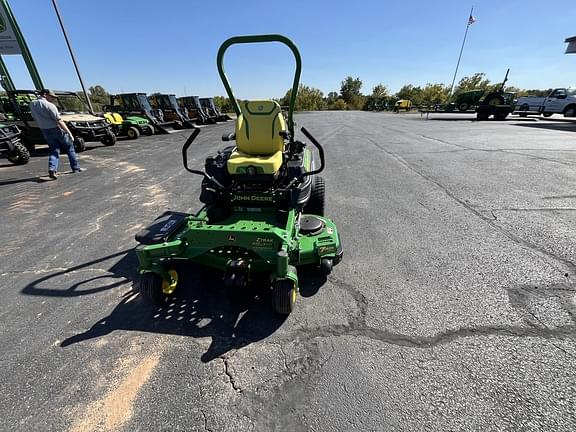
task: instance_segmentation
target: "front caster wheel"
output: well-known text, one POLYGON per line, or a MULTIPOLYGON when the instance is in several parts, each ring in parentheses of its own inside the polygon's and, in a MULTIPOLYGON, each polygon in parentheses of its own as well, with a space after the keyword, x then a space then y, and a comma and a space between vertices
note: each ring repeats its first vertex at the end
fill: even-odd
POLYGON ((283 315, 289 315, 292 311, 296 302, 297 296, 297 287, 294 281, 290 279, 279 279, 273 282, 272 290, 273 306, 276 313, 283 315))
POLYGON ((166 301, 166 297, 172 295, 178 283, 178 273, 174 270, 168 270, 169 275, 172 277, 173 282, 171 283, 165 280, 155 273, 149 272, 141 275, 139 291, 144 300, 148 303, 159 306, 163 305, 166 301))
POLYGON ((333 267, 333 259, 323 258, 320 265, 323 275, 326 276, 330 275, 332 271, 333 267))
POLYGON ((145 301, 150 304, 159 306, 165 304, 165 295, 162 290, 163 280, 160 276, 154 273, 146 273, 141 276, 140 281, 140 285, 139 290, 140 294, 145 301))

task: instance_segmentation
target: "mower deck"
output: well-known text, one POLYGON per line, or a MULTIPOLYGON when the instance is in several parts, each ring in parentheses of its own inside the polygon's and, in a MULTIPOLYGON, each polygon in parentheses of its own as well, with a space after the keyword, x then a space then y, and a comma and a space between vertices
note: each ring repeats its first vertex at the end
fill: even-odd
POLYGON ((161 276, 166 276, 166 260, 190 260, 221 271, 226 271, 232 261, 245 261, 249 267, 250 272, 274 272, 278 266, 278 252, 283 251, 287 252, 290 265, 297 266, 313 264, 320 264, 322 259, 332 259, 336 265, 341 259, 341 246, 336 226, 329 218, 313 215, 302 215, 298 224, 295 219, 297 214, 293 211, 287 212, 284 223, 272 213, 264 213, 248 212, 234 213, 227 218, 216 223, 208 223, 207 210, 203 209, 196 215, 185 216, 181 213, 166 213, 152 225, 135 236, 141 244, 136 250, 140 263, 139 271, 143 273, 152 269, 161 276), (290 231, 291 227, 300 230, 294 237, 290 231))

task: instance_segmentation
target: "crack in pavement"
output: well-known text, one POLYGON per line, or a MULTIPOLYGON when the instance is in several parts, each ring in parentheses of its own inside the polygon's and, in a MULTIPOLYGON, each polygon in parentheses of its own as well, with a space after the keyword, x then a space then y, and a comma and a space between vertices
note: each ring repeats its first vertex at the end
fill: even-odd
MULTIPOLYGON (((440 143, 446 145, 454 146, 465 151, 474 151, 492 153, 498 153, 498 152, 522 156, 527 157, 533 159, 546 161, 568 166, 573 166, 576 164, 571 162, 560 161, 556 159, 543 157, 520 152, 513 149, 481 149, 470 147, 465 146, 461 144, 452 143, 438 138, 435 138, 415 132, 410 132, 415 136, 431 141, 440 143)), ((401 131, 397 129, 387 126, 387 128, 396 132, 406 134, 406 131, 401 131)), ((534 151, 538 151, 536 148, 534 151)))
POLYGON ((232 373, 230 372, 228 363, 229 359, 223 356, 222 357, 218 357, 223 361, 224 367, 224 372, 228 378, 230 384, 233 389, 238 393, 242 393, 242 390, 240 386, 238 386, 232 373))
POLYGON ((381 144, 369 137, 363 135, 363 138, 394 159, 403 166, 427 181, 434 184, 448 196, 474 215, 488 224, 509 239, 525 249, 531 251, 541 258, 551 258, 567 267, 572 275, 576 275, 576 265, 569 260, 561 257, 511 232, 496 224, 493 219, 485 215, 462 199, 458 197, 445 186, 430 176, 418 170, 399 155, 383 147, 381 144))

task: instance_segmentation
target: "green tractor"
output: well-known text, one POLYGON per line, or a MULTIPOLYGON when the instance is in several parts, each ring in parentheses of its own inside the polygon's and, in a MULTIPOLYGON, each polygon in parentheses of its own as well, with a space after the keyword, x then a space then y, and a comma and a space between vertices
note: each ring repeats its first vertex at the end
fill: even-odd
POLYGON ((111 124, 114 134, 118 137, 125 137, 129 139, 137 139, 142 134, 149 136, 154 135, 154 128, 146 118, 137 116, 128 116, 124 118, 118 113, 110 112, 105 112, 103 115, 107 122, 111 124))
POLYGON ((485 95, 476 107, 476 117, 478 121, 487 120, 491 115, 496 120, 501 121, 506 119, 508 115, 514 111, 516 99, 516 94, 511 92, 504 92, 505 86, 508 79, 509 70, 508 68, 504 79, 499 87, 485 95))
MULTIPOLYGON (((456 110, 463 112, 474 110, 477 110, 479 106, 482 113, 492 111, 489 107, 500 105, 510 105, 513 101, 515 94, 513 93, 504 92, 505 85, 508 80, 509 68, 502 83, 493 91, 479 89, 463 92, 458 94, 455 99, 454 102, 449 105, 449 110, 456 110)), ((481 113, 481 117, 485 116, 481 113)), ((500 113, 497 117, 501 117, 500 113)))
POLYGON ((122 94, 110 95, 110 104, 103 107, 103 111, 116 112, 124 117, 133 116, 137 116, 146 118, 154 128, 156 133, 168 134, 183 129, 183 125, 180 121, 172 120, 165 120, 163 110, 152 108, 150 101, 145 93, 126 93, 122 94))
POLYGON ((0 152, 5 153, 6 158, 12 163, 16 165, 22 165, 28 163, 30 158, 30 152, 21 142, 19 137, 21 132, 17 126, 0 124, 0 152))
POLYGON ((287 38, 281 35, 236 36, 225 41, 218 51, 217 64, 219 73, 237 115, 235 133, 223 135, 223 141, 235 141, 235 145, 229 146, 206 159, 204 171, 189 168, 187 151, 200 132, 196 128, 183 146, 182 154, 185 170, 203 177, 200 198, 204 206, 195 214, 167 212, 136 235, 140 277, 139 294, 151 304, 162 305, 178 288, 187 286, 179 279, 178 264, 188 267, 192 263, 216 270, 222 274, 225 286, 234 293, 240 293, 250 284, 265 277, 271 293, 273 309, 279 314, 288 315, 293 310, 299 291, 298 266, 316 266, 326 277, 342 259, 342 246, 335 222, 324 216, 325 200, 325 182, 318 174, 326 168, 323 148, 304 127, 300 130, 318 151, 318 160, 305 142, 296 140, 293 115, 301 70, 301 59, 297 47, 287 38), (224 53, 232 44, 279 42, 289 47, 295 56, 296 66, 287 120, 276 100, 237 101, 223 68, 224 53))

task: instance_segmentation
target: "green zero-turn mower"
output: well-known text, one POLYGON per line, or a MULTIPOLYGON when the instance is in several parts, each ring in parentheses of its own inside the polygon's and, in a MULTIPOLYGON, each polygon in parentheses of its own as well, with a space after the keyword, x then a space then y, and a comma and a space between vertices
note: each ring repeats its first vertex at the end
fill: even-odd
POLYGON ((279 35, 236 36, 225 41, 218 51, 217 63, 219 73, 237 115, 235 132, 222 137, 223 141, 235 140, 235 145, 224 148, 214 156, 206 159, 204 172, 188 167, 187 150, 201 131, 195 128, 182 150, 184 166, 191 173, 203 176, 200 200, 205 206, 195 214, 168 212, 136 235, 140 278, 139 290, 142 297, 153 304, 163 304, 180 283, 176 269, 179 262, 190 262, 222 271, 226 288, 237 292, 256 279, 257 274, 268 276, 272 293, 273 307, 277 313, 287 315, 293 310, 299 289, 297 267, 304 265, 316 266, 327 276, 342 259, 342 247, 335 223, 324 216, 325 184, 319 173, 325 168, 324 149, 304 127, 300 130, 318 150, 319 158, 318 162, 306 144, 295 139, 293 115, 301 70, 301 58, 296 46, 286 37, 279 35), (230 86, 223 67, 223 55, 232 44, 279 42, 289 47, 295 56, 296 65, 287 122, 277 102, 270 100, 237 101, 230 86))

